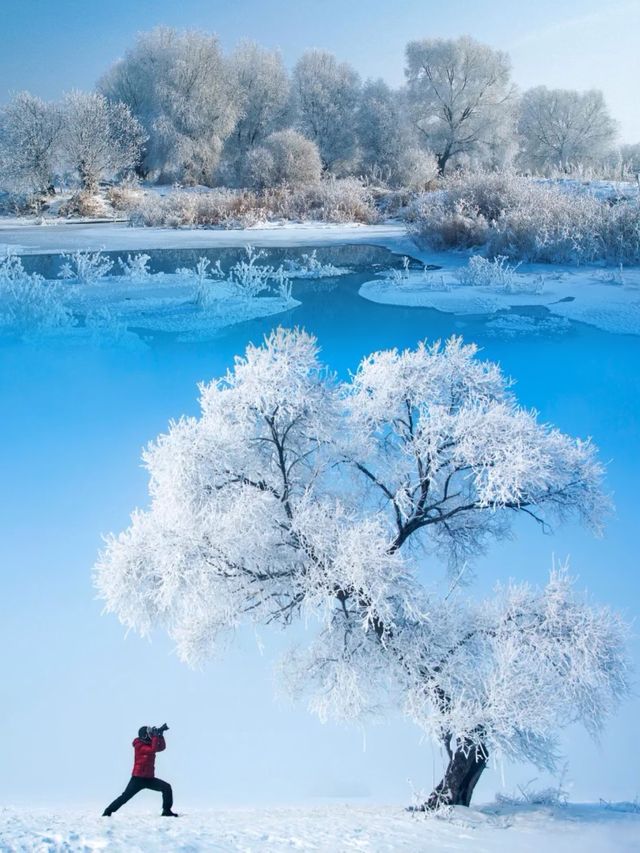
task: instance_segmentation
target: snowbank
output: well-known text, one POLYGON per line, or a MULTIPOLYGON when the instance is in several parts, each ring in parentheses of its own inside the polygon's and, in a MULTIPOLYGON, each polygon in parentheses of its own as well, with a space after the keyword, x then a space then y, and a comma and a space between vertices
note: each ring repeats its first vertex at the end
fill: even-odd
POLYGON ((322 223, 284 224, 235 230, 215 229, 132 227, 117 223, 85 224, 20 224, 16 219, 9 222, 0 220, 0 252, 12 247, 22 254, 45 254, 81 250, 130 251, 169 248, 216 248, 243 247, 249 244, 258 247, 323 246, 359 243, 385 245, 390 241, 400 246, 402 251, 415 248, 403 225, 392 223, 377 225, 339 225, 322 223))
POLYGON ((114 323, 136 331, 143 330, 177 334, 179 340, 205 339, 216 335, 221 329, 245 321, 282 313, 300 305, 300 301, 274 296, 264 296, 249 299, 235 296, 226 282, 211 282, 212 289, 217 291, 205 310, 197 306, 195 296, 196 283, 192 277, 160 273, 149 277, 148 281, 137 283, 123 277, 109 277, 87 285, 76 287, 68 304, 75 314, 98 316, 98 328, 100 315, 105 318, 103 326, 108 327, 111 316, 114 323))
POLYGON ((640 268, 626 268, 621 271, 599 267, 581 268, 547 265, 531 265, 519 268, 518 277, 525 285, 511 293, 505 288, 460 284, 458 280, 460 266, 466 261, 466 256, 449 257, 438 254, 437 259, 444 265, 442 269, 425 273, 411 270, 400 281, 385 277, 364 283, 359 292, 362 297, 377 303, 432 308, 445 312, 462 315, 495 314, 500 311, 537 306, 558 317, 590 324, 609 332, 640 335, 640 268))
POLYGON ((409 814, 399 808, 343 805, 302 808, 232 809, 191 812, 172 820, 128 807, 109 820, 81 810, 59 812, 8 808, 0 809, 0 850, 21 851, 113 851, 150 853, 188 851, 234 851, 270 853, 289 851, 386 851, 417 853, 421 851, 476 851, 480 853, 537 853, 542 850, 564 853, 626 853, 639 850, 640 814, 593 806, 533 807, 487 807, 480 809, 457 808, 449 820, 409 814))

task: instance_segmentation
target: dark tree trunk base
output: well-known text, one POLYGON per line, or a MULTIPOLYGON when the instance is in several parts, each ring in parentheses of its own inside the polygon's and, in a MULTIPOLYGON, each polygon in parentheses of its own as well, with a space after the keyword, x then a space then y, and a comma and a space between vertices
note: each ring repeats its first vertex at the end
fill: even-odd
POLYGON ((464 749, 458 748, 451 756, 443 778, 433 791, 426 802, 417 808, 418 811, 433 811, 442 806, 455 805, 469 806, 474 789, 487 764, 488 754, 486 749, 469 748, 466 755, 464 749))

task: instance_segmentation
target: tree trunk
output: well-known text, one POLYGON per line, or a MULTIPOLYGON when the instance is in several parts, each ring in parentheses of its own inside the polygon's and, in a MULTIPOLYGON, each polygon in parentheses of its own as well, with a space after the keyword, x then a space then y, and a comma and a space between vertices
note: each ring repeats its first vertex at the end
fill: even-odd
POLYGON ((78 166, 78 171, 81 184, 81 190, 90 194, 95 194, 98 189, 98 182, 97 177, 93 171, 89 167, 84 160, 81 160, 78 166))
POLYGON ((430 795, 428 799, 418 810, 425 811, 434 810, 443 805, 460 805, 469 806, 474 789, 488 761, 488 752, 485 746, 473 747, 461 743, 454 752, 449 752, 450 758, 443 778, 430 795))
POLYGON ((450 157, 448 150, 444 150, 446 151, 436 157, 438 170, 438 175, 443 176, 444 175, 447 163, 450 157))

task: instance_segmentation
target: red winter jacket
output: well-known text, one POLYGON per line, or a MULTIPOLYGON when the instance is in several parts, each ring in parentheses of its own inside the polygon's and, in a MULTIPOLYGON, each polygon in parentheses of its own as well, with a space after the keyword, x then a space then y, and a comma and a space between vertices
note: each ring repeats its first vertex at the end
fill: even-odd
POLYGON ((163 736, 153 736, 150 741, 143 740, 139 738, 133 739, 133 744, 135 754, 132 776, 151 778, 155 777, 155 753, 162 751, 167 747, 163 736))

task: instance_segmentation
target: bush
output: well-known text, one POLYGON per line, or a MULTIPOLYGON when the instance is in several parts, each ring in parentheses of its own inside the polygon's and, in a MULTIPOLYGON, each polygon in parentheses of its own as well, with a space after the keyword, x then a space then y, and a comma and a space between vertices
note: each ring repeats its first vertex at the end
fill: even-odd
POLYGON ((24 270, 21 259, 13 254, 7 254, 0 262, 0 327, 17 334, 24 334, 71 326, 75 323, 71 310, 66 305, 61 287, 53 283, 46 282, 43 277, 35 273, 29 274, 24 270))
POLYGON ((322 169, 320 156, 317 145, 294 130, 289 129, 273 133, 265 140, 264 145, 253 149, 247 157, 247 177, 250 185, 256 188, 284 185, 295 187, 303 187, 319 183, 322 169))
POLYGON ((83 284, 92 283, 106 277, 112 270, 114 262, 99 251, 87 251, 77 250, 71 253, 61 253, 64 262, 59 273, 59 278, 66 280, 76 281, 83 284))
POLYGON ((568 192, 561 188, 508 173, 458 175, 445 179, 440 191, 420 195, 410 207, 407 217, 412 232, 426 243, 438 248, 483 248, 490 257, 504 256, 512 259, 556 263, 582 263, 602 260, 618 263, 635 263, 640 261, 640 208, 636 201, 621 201, 614 203, 586 194, 568 192))
POLYGON ((110 186, 106 191, 105 195, 107 201, 115 211, 127 213, 142 199, 143 192, 137 185, 130 183, 124 183, 122 184, 110 186))
POLYGON ((327 222, 356 222, 371 223, 379 219, 371 191, 354 177, 340 180, 331 178, 309 187, 293 188, 284 186, 265 189, 261 191, 218 189, 202 192, 176 190, 165 196, 149 194, 133 207, 130 215, 132 224, 150 226, 185 227, 248 227, 258 223, 280 220, 313 220, 327 222))
POLYGON ((111 215, 111 211, 108 208, 103 198, 95 192, 90 192, 85 190, 81 190, 62 203, 59 208, 59 215, 65 217, 71 217, 75 216, 89 218, 106 217, 111 215))
POLYGON ((544 280, 542 275, 532 279, 518 273, 519 264, 513 266, 508 263, 505 256, 496 256, 491 261, 479 255, 474 255, 469 260, 467 266, 460 269, 457 274, 458 283, 466 286, 481 287, 508 293, 541 293, 544 286, 544 280))

